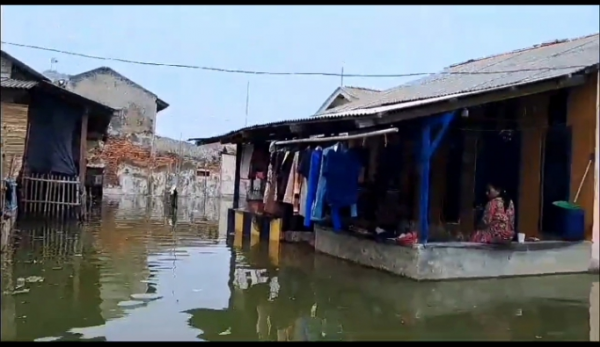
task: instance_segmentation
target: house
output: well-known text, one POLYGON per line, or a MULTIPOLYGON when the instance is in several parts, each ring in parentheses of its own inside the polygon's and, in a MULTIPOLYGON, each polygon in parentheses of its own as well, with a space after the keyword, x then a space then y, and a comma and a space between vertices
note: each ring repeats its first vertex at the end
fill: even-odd
MULTIPOLYGON (((402 168, 399 173, 395 202, 386 206, 394 208, 403 219, 396 222, 417 226, 421 243, 446 240, 459 234, 467 236, 474 232, 478 214, 474 206, 481 204, 486 184, 492 181, 500 181, 516 205, 516 230, 530 237, 554 239, 562 237, 560 209, 552 204, 559 200, 576 201, 582 211, 580 231, 591 241, 594 210, 593 158, 596 146, 594 133, 598 118, 596 104, 598 88, 599 34, 568 40, 558 40, 515 51, 456 64, 437 74, 337 106, 301 120, 276 122, 248 127, 208 139, 196 139, 198 143, 219 142, 247 143, 307 138, 316 134, 356 133, 396 128, 398 152, 395 158, 402 168)), ((541 271, 528 262, 508 265, 480 259, 482 265, 469 274, 422 267, 406 276, 421 279, 441 279, 456 276, 492 276, 502 268, 505 273, 517 272, 533 274, 541 271)), ((364 249, 363 255, 346 253, 338 247, 327 249, 331 242, 345 242, 340 235, 320 231, 317 226, 316 249, 327 252, 341 252, 333 255, 374 267, 386 267, 361 257, 372 252, 384 252, 373 244, 357 246, 364 249)), ((563 256, 573 262, 546 270, 554 272, 580 270, 589 266, 590 250, 583 245, 579 251, 563 256)), ((366 145, 382 146, 382 140, 375 139, 366 145)), ((399 252, 392 257, 412 257, 399 252)))
POLYGON ((157 114, 170 105, 150 91, 109 67, 100 67, 78 74, 69 76, 66 82, 66 89, 96 101, 124 111, 119 117, 115 117, 111 123, 111 131, 120 134, 142 134, 151 135, 155 133, 157 114))
POLYGON ((8 178, 15 179, 22 166, 26 133, 28 107, 26 102, 28 97, 28 91, 40 82, 47 82, 50 80, 13 57, 4 51, 1 51, 1 86, 2 92, 1 101, 2 123, 2 178, 8 178))
POLYGON ((86 143, 104 136, 112 116, 117 110, 67 90, 60 86, 52 83, 49 79, 2 50, 2 102, 3 176, 11 179, 18 178, 20 189, 19 203, 24 207, 23 214, 32 213, 49 214, 51 210, 58 212, 57 206, 83 207, 81 185, 85 176, 86 156, 86 143))
POLYGON ((181 196, 201 197, 208 191, 214 193, 219 185, 218 175, 220 152, 224 146, 211 146, 200 148, 189 143, 156 135, 156 121, 159 113, 168 108, 169 104, 154 93, 120 73, 109 67, 101 67, 75 75, 62 74, 55 71, 47 71, 43 73, 57 83, 62 82, 68 90, 121 110, 118 116, 113 117, 109 130, 109 138, 105 141, 88 144, 90 155, 89 170, 95 172, 95 176, 103 179, 89 182, 99 194, 114 195, 146 195, 163 196, 168 189, 175 174, 180 177, 178 190, 181 196), (203 170, 211 170, 211 177, 205 178, 203 170))

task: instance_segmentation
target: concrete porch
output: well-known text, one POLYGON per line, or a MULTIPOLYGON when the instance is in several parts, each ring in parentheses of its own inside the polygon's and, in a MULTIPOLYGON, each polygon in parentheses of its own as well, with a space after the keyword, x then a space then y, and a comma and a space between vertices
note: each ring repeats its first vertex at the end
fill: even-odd
POLYGON ((510 245, 485 245, 465 242, 445 243, 432 243, 410 247, 403 247, 391 242, 379 242, 348 233, 334 233, 331 229, 315 225, 315 250, 328 255, 347 260, 365 266, 382 270, 419 281, 509 277, 578 273, 588 272, 591 253, 591 242, 578 242, 544 241, 520 244, 514 243, 510 245))

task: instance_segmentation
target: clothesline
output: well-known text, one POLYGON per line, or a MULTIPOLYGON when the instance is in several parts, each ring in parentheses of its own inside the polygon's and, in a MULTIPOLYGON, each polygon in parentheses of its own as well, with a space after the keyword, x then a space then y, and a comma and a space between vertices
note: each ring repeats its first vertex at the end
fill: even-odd
POLYGON ((270 146, 279 146, 291 144, 302 143, 315 143, 322 142, 343 141, 355 139, 360 139, 370 137, 383 135, 398 132, 398 128, 390 128, 386 129, 351 135, 342 135, 326 137, 318 137, 299 139, 272 142, 270 146))

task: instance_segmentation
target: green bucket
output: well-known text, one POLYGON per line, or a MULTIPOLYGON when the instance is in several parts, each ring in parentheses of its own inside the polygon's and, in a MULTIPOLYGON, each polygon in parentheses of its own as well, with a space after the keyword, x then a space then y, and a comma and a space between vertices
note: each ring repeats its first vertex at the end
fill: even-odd
POLYGON ((569 210, 580 210, 582 209, 580 206, 570 202, 566 201, 556 201, 552 203, 554 204, 553 205, 558 207, 561 208, 569 210))

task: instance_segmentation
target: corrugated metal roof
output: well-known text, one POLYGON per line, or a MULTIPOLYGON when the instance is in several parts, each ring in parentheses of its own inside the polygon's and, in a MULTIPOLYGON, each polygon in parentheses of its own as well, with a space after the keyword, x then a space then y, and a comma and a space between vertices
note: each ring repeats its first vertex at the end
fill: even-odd
POLYGON ((26 64, 18 59, 17 59, 5 51, 4 50, 0 50, 0 54, 4 57, 12 62, 14 66, 15 66, 20 69, 24 72, 28 74, 32 77, 33 80, 40 81, 49 81, 49 79, 26 64))
POLYGON ((557 41, 507 53, 470 61, 452 66, 439 73, 377 93, 323 112, 322 114, 333 114, 342 111, 381 106, 465 92, 488 90, 519 84, 545 80, 577 72, 588 66, 598 64, 600 60, 599 55, 600 48, 599 41, 599 33, 585 37, 571 40, 557 41))
POLYGON ((0 81, 0 85, 2 88, 17 89, 30 89, 34 87, 39 83, 35 81, 26 81, 13 79, 7 78, 9 79, 3 79, 0 81))
POLYGON ((286 120, 264 124, 262 124, 246 127, 239 130, 232 131, 222 135, 206 138, 198 138, 188 139, 188 141, 194 141, 198 144, 202 144, 220 141, 221 138, 227 137, 236 133, 243 131, 274 126, 290 124, 297 124, 308 123, 324 119, 348 118, 372 115, 383 112, 395 111, 412 107, 421 106, 455 98, 462 97, 474 94, 478 94, 480 92, 468 92, 448 95, 440 97, 392 105, 378 107, 365 109, 359 109, 346 111, 333 114, 326 114, 302 118, 290 120, 286 120))
POLYGON ((361 87, 348 86, 344 86, 345 87, 342 87, 343 91, 345 92, 354 98, 359 99, 381 92, 378 90, 361 87))
POLYGON ((578 72, 600 63, 599 33, 585 37, 571 40, 559 41, 459 64, 449 67, 442 72, 388 90, 366 94, 361 98, 313 116, 274 122, 246 127, 226 134, 209 138, 189 140, 204 143, 214 142, 239 132, 265 127, 308 122, 317 120, 364 116, 428 104, 448 99, 519 85, 548 80, 578 72), (500 72, 487 74, 485 72, 500 72))

